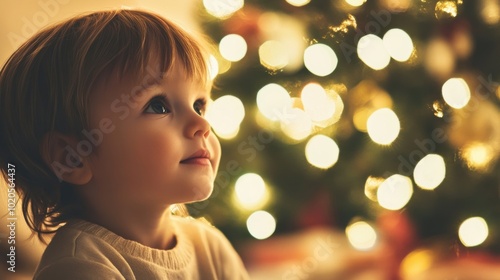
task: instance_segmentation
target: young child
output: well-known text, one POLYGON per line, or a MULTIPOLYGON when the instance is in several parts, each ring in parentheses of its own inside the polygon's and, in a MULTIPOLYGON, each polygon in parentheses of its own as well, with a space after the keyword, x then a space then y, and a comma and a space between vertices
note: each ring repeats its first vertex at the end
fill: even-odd
POLYGON ((33 231, 41 238, 47 233, 57 232, 45 251, 33 279, 247 279, 248 275, 238 255, 221 232, 200 221, 172 215, 172 208, 179 204, 203 200, 211 194, 220 158, 220 145, 204 117, 205 108, 210 96, 211 83, 208 77, 207 58, 203 45, 174 24, 154 14, 142 11, 119 10, 98 12, 70 19, 40 32, 25 43, 7 61, 0 74, 0 162, 3 175, 7 179, 8 169, 15 165, 15 183, 23 203, 23 213, 33 231))

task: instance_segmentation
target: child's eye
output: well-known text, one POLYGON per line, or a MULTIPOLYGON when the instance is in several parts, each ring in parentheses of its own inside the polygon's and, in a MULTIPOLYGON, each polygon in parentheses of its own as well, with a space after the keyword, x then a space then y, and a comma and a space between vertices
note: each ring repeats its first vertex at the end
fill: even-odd
POLYGON ((145 113, 156 114, 165 114, 170 113, 170 111, 166 105, 165 106, 166 102, 164 99, 164 97, 154 97, 149 103, 144 111, 145 113))
POLYGON ((196 112, 197 113, 201 116, 203 116, 205 112, 206 106, 206 101, 203 99, 199 99, 194 103, 193 107, 196 112))

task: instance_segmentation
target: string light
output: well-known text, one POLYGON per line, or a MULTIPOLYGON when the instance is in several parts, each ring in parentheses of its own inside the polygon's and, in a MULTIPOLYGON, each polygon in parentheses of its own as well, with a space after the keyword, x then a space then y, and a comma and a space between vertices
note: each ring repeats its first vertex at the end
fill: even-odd
POLYGON ((311 119, 304 111, 298 108, 292 108, 289 110, 287 110, 287 117, 281 120, 281 129, 287 136, 296 141, 300 141, 306 138, 311 134, 313 126, 311 119))
POLYGON ((474 247, 479 245, 483 243, 489 235, 489 231, 488 226, 485 220, 481 217, 471 217, 462 222, 459 228, 458 232, 459 238, 463 245, 467 247, 474 247))
POLYGON ((364 251, 373 248, 376 243, 377 239, 377 234, 375 230, 371 225, 366 222, 362 221, 358 221, 350 225, 346 228, 346 235, 350 243, 355 249, 364 251))
POLYGON ((361 6, 362 5, 367 1, 365 0, 345 0, 346 3, 352 6, 357 7, 361 6))
POLYGON ((399 120, 397 116, 391 109, 387 108, 383 108, 375 111, 368 117, 367 124, 367 130, 368 134, 372 140, 376 143, 383 145, 389 145, 396 139, 399 134, 400 128, 400 124, 399 120))
POLYGON ((404 31, 400 29, 395 28, 386 32, 383 38, 383 42, 386 49, 390 56, 397 61, 403 62, 407 61, 410 57, 412 53, 414 48, 413 43, 410 36, 404 31))
POLYGON ((456 109, 460 109, 466 106, 469 101, 471 97, 470 89, 467 84, 463 79, 459 78, 451 78, 444 83, 442 87, 442 94, 445 102, 450 106, 456 109))
POLYGON ((363 61, 366 65, 375 70, 380 70, 384 68, 389 64, 390 60, 390 56, 386 50, 383 40, 379 37, 373 34, 369 34, 364 36, 358 41, 357 50, 358 57, 363 61))
POLYGON ((203 4, 208 13, 218 18, 224 19, 229 17, 244 6, 244 0, 203 0, 203 4))
POLYGON ((326 76, 332 73, 336 69, 338 62, 337 56, 331 47, 327 45, 318 43, 310 46, 305 49, 304 54, 304 64, 307 69, 313 74, 322 77, 326 76))
POLYGON ((212 127, 215 133, 220 137, 226 139, 230 139, 235 137, 239 131, 239 127, 245 115, 245 111, 244 106, 240 99, 234 96, 230 95, 226 95, 220 97, 208 106, 205 117, 212 127))
POLYGON ((267 190, 266 185, 264 181, 260 175, 253 173, 246 173, 238 178, 235 184, 235 194, 240 206, 246 209, 252 210, 261 207, 265 203, 267 196, 267 190))
POLYGON ((318 134, 309 139, 306 145, 305 149, 305 153, 307 161, 315 167, 323 169, 327 169, 333 166, 337 162, 339 155, 339 148, 333 139, 324 135, 318 134))
POLYGON ((411 179, 403 175, 395 174, 385 180, 379 187, 377 191, 377 200, 380 206, 386 209, 391 210, 398 210, 404 207, 409 201, 412 196, 413 192, 413 188, 411 179))
POLYGON ((423 189, 432 190, 436 188, 444 180, 446 173, 446 168, 444 160, 440 155, 434 154, 428 154, 419 161, 416 165, 413 172, 414 179, 416 184, 423 189))
POLYGON ((260 46, 258 51, 261 64, 268 69, 272 71, 276 71, 283 68, 288 65, 289 60, 287 51, 285 46, 280 42, 276 40, 270 40, 265 42, 260 46))
POLYGON ((271 236, 274 232, 276 228, 276 221, 274 217, 269 213, 263 210, 259 210, 251 214, 248 218, 246 224, 247 224, 247 228, 249 232, 254 238, 262 240, 267 238, 271 236))
POLYGON ((291 5, 298 7, 300 7, 308 4, 311 0, 287 0, 285 1, 291 5))
POLYGON ((257 106, 260 112, 267 118, 274 121, 281 119, 286 115, 285 113, 291 108, 292 102, 291 98, 287 90, 280 85, 274 83, 270 83, 261 88, 258 92, 256 98, 257 106))
POLYGON ((317 122, 321 122, 330 119, 334 115, 336 107, 334 102, 326 93, 325 89, 320 85, 316 83, 310 83, 303 87, 301 94, 301 100, 304 107, 304 111, 309 115, 312 121, 317 122))
POLYGON ((245 55, 247 51, 247 44, 244 38, 237 34, 229 34, 222 38, 219 44, 219 49, 221 56, 230 61, 235 62, 241 60, 245 55))
POLYGON ((495 153, 492 147, 488 145, 483 143, 473 142, 463 147, 460 151, 460 155, 462 159, 464 159, 470 169, 479 171, 486 170, 490 166, 492 162, 495 157, 495 153))

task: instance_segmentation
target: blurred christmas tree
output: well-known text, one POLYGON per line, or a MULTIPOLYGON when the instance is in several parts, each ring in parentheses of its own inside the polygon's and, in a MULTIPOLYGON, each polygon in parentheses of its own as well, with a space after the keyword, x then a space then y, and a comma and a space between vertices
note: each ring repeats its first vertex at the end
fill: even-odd
MULTIPOLYGON (((219 227, 234 241, 251 238, 249 231, 260 239, 273 232, 273 225, 247 225, 247 218, 256 211, 265 210, 276 219, 276 235, 318 225, 326 225, 343 229, 357 219, 374 224, 386 212, 407 216, 420 241, 435 240, 451 247, 465 245, 500 253, 500 195, 500 173, 497 161, 500 150, 500 111, 498 106, 500 94, 500 2, 496 0, 467 1, 399 0, 356 1, 352 0, 251 0, 204 0, 200 9, 204 28, 218 47, 214 55, 218 66, 213 109, 207 114, 221 140, 223 155, 214 193, 209 200, 189 206, 194 215, 203 214, 219 227), (458 231, 462 222, 471 217, 481 217, 473 220, 471 237, 458 231)), ((265 215, 256 220, 264 223, 265 215)), ((461 230, 467 230, 467 222, 461 230)))

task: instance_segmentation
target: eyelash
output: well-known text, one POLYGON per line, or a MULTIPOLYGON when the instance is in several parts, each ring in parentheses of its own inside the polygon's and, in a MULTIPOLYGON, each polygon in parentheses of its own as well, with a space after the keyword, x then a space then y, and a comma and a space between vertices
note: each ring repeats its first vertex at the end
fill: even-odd
MULTIPOLYGON (((154 114, 167 114, 171 112, 171 111, 168 107, 168 103, 164 95, 157 95, 150 100, 144 111, 145 113, 154 114), (153 108, 155 107, 152 106, 158 104, 163 107, 160 108, 157 107, 153 108), (160 109, 160 111, 155 110, 160 109)), ((193 105, 193 108, 199 116, 204 116, 206 108, 206 103, 207 103, 206 99, 197 99, 193 105)))

